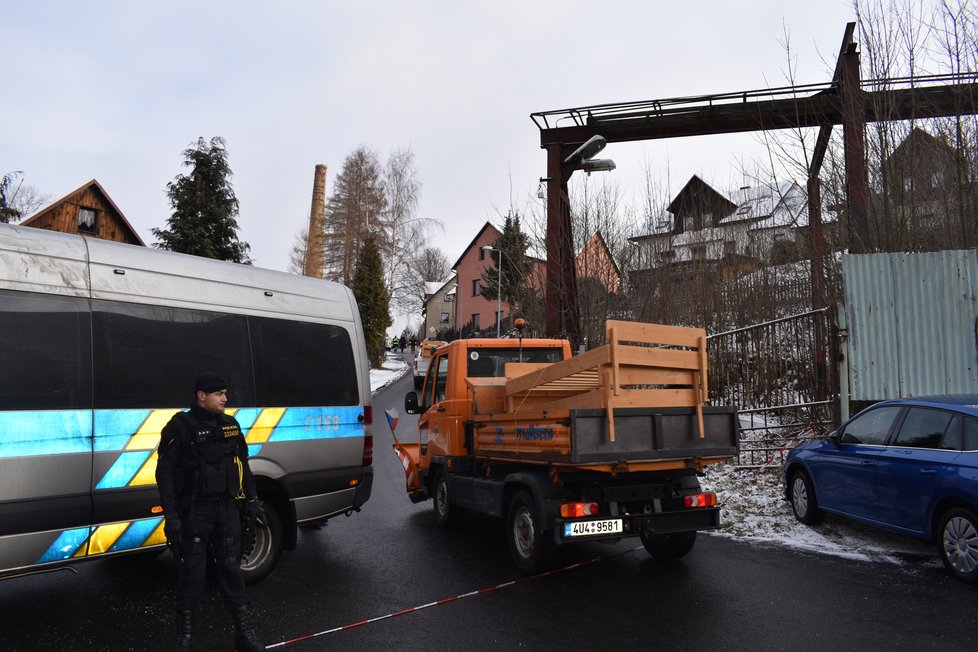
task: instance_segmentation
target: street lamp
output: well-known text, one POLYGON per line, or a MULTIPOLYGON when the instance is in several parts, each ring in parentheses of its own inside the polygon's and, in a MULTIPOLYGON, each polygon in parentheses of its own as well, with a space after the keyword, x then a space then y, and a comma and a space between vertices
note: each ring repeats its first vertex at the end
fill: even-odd
POLYGON ((480 248, 485 251, 495 251, 499 253, 499 258, 497 264, 498 271, 497 292, 497 309, 496 313, 497 329, 497 339, 501 337, 501 291, 502 263, 503 251, 490 245, 485 245, 480 248))

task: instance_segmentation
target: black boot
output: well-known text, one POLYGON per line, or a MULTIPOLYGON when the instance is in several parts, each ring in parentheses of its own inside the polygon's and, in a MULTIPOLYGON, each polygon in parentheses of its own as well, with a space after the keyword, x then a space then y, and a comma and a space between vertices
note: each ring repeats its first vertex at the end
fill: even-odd
POLYGON ((173 649, 177 652, 191 650, 192 612, 189 610, 176 610, 177 636, 176 643, 173 649))
POLYGON ((236 649, 240 652, 258 652, 266 649, 264 644, 256 640, 257 638, 251 616, 247 606, 243 606, 231 611, 235 627, 235 643, 236 649))

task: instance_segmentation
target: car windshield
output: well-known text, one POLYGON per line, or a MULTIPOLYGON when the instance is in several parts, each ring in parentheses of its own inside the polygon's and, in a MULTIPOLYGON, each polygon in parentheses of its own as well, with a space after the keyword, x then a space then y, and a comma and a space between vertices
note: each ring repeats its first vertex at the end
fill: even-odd
POLYGON ((515 348, 473 348, 468 352, 467 377, 500 377, 504 376, 505 363, 510 362, 548 363, 558 362, 563 359, 563 349, 554 347, 542 348, 515 348))

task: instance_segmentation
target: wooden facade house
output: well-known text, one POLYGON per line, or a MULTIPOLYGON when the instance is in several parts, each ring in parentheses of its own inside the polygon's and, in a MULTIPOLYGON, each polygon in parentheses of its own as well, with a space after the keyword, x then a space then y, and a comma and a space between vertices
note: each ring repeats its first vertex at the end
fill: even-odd
POLYGON ((24 220, 20 225, 80 235, 142 246, 147 246, 103 188, 96 180, 93 179, 24 220))

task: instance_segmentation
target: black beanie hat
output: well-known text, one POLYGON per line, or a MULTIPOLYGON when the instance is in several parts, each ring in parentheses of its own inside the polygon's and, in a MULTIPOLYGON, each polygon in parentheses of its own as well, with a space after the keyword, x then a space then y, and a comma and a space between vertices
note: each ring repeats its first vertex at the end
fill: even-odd
POLYGON ((194 393, 201 391, 208 393, 215 392, 228 389, 228 383, 224 378, 213 372, 204 372, 198 376, 194 384, 194 393))

